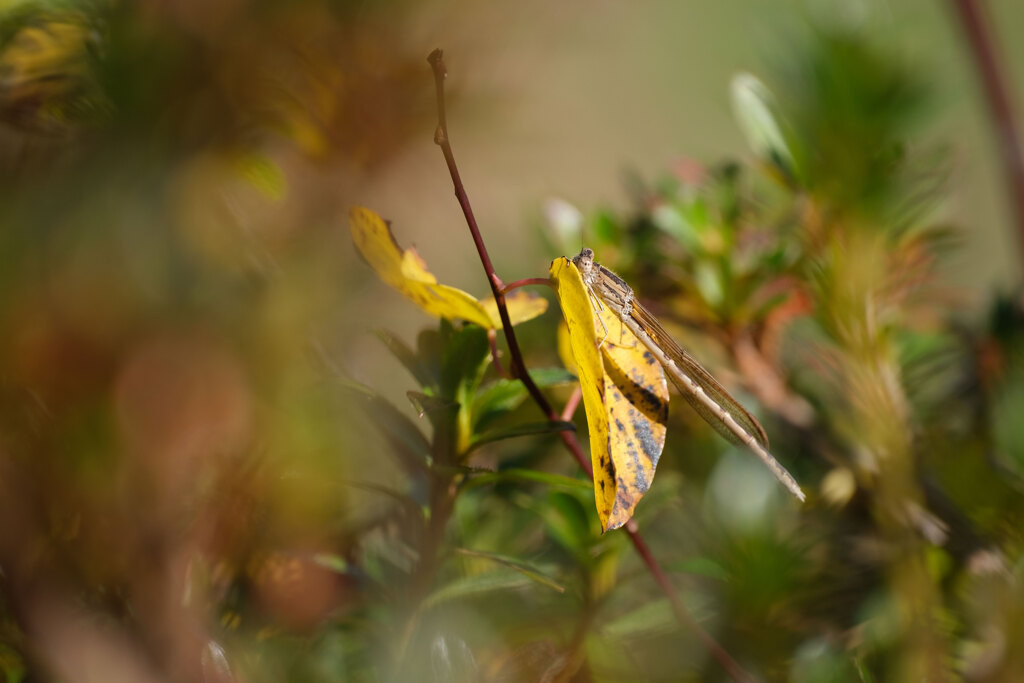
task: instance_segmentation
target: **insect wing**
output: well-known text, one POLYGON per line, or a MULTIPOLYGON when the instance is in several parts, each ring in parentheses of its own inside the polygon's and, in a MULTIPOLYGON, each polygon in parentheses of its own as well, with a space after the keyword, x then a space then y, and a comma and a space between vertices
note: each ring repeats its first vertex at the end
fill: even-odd
MULTIPOLYGON (((666 332, 657 318, 641 305, 634 301, 631 312, 633 318, 659 348, 715 402, 727 413, 764 448, 768 449, 768 438, 761 424, 737 401, 691 356, 666 332)), ((707 405, 694 395, 691 390, 670 372, 669 376, 679 389, 683 396, 705 421, 709 423, 717 432, 732 443, 743 446, 743 440, 731 430, 707 405)))
POLYGON ((615 469, 616 483, 616 499, 608 521, 608 528, 616 528, 630 519, 637 504, 652 483, 656 467, 665 443, 669 395, 663 367, 651 353, 606 305, 599 313, 601 320, 596 320, 598 339, 605 337, 600 351, 603 355, 605 400, 608 418, 610 452, 615 469))

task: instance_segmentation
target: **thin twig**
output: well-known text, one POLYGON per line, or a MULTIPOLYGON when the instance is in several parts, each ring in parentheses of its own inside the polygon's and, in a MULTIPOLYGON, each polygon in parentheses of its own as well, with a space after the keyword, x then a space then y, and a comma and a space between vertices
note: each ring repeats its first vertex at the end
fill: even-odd
POLYGON ((501 288, 502 292, 506 294, 520 287, 534 285, 542 285, 551 286, 553 281, 549 278, 527 278, 504 284, 501 288))
POLYGON ((573 392, 563 408, 561 416, 563 421, 568 422, 572 420, 576 410, 577 409, 582 398, 582 390, 580 384, 577 383, 573 392))
POLYGON ((952 0, 952 4, 958 15, 979 74, 990 113, 997 130, 1005 180, 1016 219, 1018 247, 1021 251, 1021 263, 1024 263, 1024 155, 1010 91, 998 57, 994 36, 990 30, 982 5, 976 0, 952 0))
MULTIPOLYGON (((471 233, 497 305, 511 358, 511 374, 522 382, 539 408, 553 421, 561 420, 528 372, 509 317, 504 295, 505 286, 495 272, 485 246, 454 158, 447 129, 444 83, 447 72, 441 49, 436 49, 427 57, 434 74, 437 101, 438 119, 434 140, 441 147, 454 187, 455 193, 471 233)), ((693 629, 701 642, 733 680, 739 683, 748 683, 754 679, 701 627, 685 608, 673 586, 644 541, 635 522, 631 519, 625 528, 638 553, 659 586, 669 599, 678 618, 693 629)), ((582 469, 592 478, 591 461, 585 456, 579 443, 571 432, 561 431, 559 435, 582 469)))
POLYGON ((753 683, 757 680, 742 668, 732 657, 698 622, 685 607, 666 574, 657 562, 639 531, 635 520, 631 519, 625 524, 625 529, 637 552, 648 567, 655 580, 669 599, 677 619, 686 624, 694 631, 704 647, 716 660, 725 672, 735 681, 745 683, 753 683))
POLYGON ((500 359, 500 355, 497 343, 496 331, 493 329, 488 329, 487 336, 490 352, 492 359, 492 363, 499 376, 505 379, 513 379, 505 369, 500 359))
POLYGON ((512 360, 512 373, 522 381, 538 406, 549 416, 554 416, 551 406, 540 390, 525 371, 525 366, 520 349, 513 332, 502 289, 503 284, 496 274, 479 230, 472 208, 465 190, 454 158, 447 131, 444 86, 446 70, 440 49, 435 49, 428 58, 434 73, 437 98, 438 122, 434 140, 441 148, 453 182, 455 193, 463 212, 496 302, 512 360))
MULTIPOLYGON (((464 214, 496 302, 511 357, 511 375, 521 380, 534 401, 550 420, 555 421, 560 419, 527 371, 508 313, 502 288, 504 284, 495 272, 481 235, 453 155, 447 128, 444 82, 447 73, 442 50, 436 49, 427 57, 434 73, 438 116, 438 125, 435 132, 434 141, 441 147, 454 187, 456 197, 464 214)), ((563 431, 558 434, 583 469, 592 478, 592 470, 590 462, 572 433, 563 431)))

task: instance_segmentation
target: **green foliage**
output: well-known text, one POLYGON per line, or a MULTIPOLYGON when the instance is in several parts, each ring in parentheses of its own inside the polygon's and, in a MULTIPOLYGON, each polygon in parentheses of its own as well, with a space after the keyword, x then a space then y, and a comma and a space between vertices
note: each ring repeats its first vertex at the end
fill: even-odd
MULTIPOLYGON (((949 312, 938 284, 938 258, 955 244, 947 227, 927 224, 939 199, 944 165, 926 148, 908 154, 906 136, 927 106, 927 95, 909 72, 858 35, 818 33, 783 79, 778 98, 750 75, 734 83, 734 107, 761 165, 749 169, 732 163, 647 186, 633 182, 638 211, 622 219, 603 211, 583 220, 590 230, 583 240, 635 286, 693 348, 714 348, 738 370, 743 383, 773 417, 774 452, 790 455, 800 481, 821 481, 820 493, 790 526, 778 512, 767 525, 755 498, 729 495, 693 551, 697 565, 717 568, 706 576, 725 624, 719 640, 732 655, 753 662, 772 680, 948 680, 979 668, 986 637, 972 627, 963 602, 981 599, 1010 634, 1020 627, 1015 607, 983 599, 976 580, 992 571, 1005 577, 1020 561, 1019 397, 1016 372, 1018 304, 1000 300, 996 341, 986 329, 966 332, 949 312)), ((1004 657, 981 678, 1011 681, 1018 670, 1014 657, 1004 657)), ((713 476, 729 476, 725 460, 713 476)), ((729 492, 746 484, 736 477, 729 492)))
MULTIPOLYGON (((0 118, 7 125, 0 204, 0 673, 7 682, 75 679, 304 681, 373 680, 721 680, 719 666, 669 602, 620 531, 601 535, 591 487, 556 438, 573 423, 544 420, 521 383, 498 373, 486 329, 444 321, 415 335, 377 331, 378 342, 400 378, 390 383, 354 349, 358 333, 380 324, 345 296, 373 278, 339 233, 339 208, 308 192, 294 159, 370 167, 394 155, 417 126, 426 76, 419 48, 410 56, 364 29, 366 3, 212 3, 7 3, 0 14, 0 118)), ((693 618, 735 659, 764 681, 1016 680, 1024 668, 1024 428, 1024 307, 1018 294, 995 298, 989 319, 970 327, 952 310, 938 268, 962 234, 936 223, 947 164, 918 135, 933 102, 913 68, 859 32, 819 30, 795 45, 783 70, 733 81, 734 109, 753 155, 648 181, 629 178, 630 210, 557 208, 557 240, 576 249, 577 233, 765 423, 776 452, 811 495, 798 509, 754 460, 724 443, 683 405, 676 406, 657 480, 637 511, 638 523, 693 618)), ((524 325, 531 377, 557 403, 570 397, 573 377, 552 363, 555 334, 551 316, 524 325)))

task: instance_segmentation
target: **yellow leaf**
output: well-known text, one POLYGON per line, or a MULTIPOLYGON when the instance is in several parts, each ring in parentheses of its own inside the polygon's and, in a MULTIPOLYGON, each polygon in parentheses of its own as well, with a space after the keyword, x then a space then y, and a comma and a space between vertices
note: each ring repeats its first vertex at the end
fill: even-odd
POLYGON ((581 387, 588 425, 596 505, 602 529, 606 529, 615 502, 616 492, 615 466, 612 462, 609 444, 608 414, 605 408, 605 394, 604 371, 602 357, 598 349, 592 305, 578 270, 572 262, 562 256, 552 262, 550 272, 568 329, 571 346, 581 387))
POLYGON ((564 320, 559 325, 557 329, 557 353, 565 368, 571 373, 578 376, 575 360, 572 353, 570 337, 568 328, 564 320))
POLYGON ((410 247, 403 252, 400 264, 400 270, 404 278, 416 281, 431 284, 435 284, 437 281, 435 276, 426 269, 426 264, 413 247, 410 247))
MULTIPOLYGON (((630 519, 637 503, 650 486, 658 459, 664 446, 668 401, 668 390, 662 367, 606 306, 596 318, 593 304, 574 264, 563 257, 552 262, 551 272, 568 330, 568 342, 581 386, 591 442, 591 453, 597 509, 603 530, 616 529, 630 519)), ((565 336, 559 339, 560 352, 564 357, 565 336)))
MULTIPOLYGON (((505 296, 505 301, 511 324, 514 326, 537 317, 545 312, 549 306, 547 300, 537 294, 520 289, 517 289, 505 296)), ((491 318, 495 328, 502 326, 496 303, 493 297, 487 297, 478 301, 491 318)))
POLYGON ((436 279, 426 268, 426 264, 413 249, 401 250, 385 221, 373 211, 360 207, 351 207, 350 212, 350 228, 355 245, 367 262, 384 282, 395 288, 429 314, 449 319, 460 318, 486 328, 493 328, 494 324, 489 314, 474 297, 461 290, 437 283, 436 279))

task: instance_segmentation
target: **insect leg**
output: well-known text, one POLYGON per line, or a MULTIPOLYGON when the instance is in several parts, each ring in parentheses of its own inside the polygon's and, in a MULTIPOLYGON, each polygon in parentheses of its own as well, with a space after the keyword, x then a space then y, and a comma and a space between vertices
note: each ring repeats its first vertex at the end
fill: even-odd
POLYGON ((600 341, 597 343, 597 347, 601 348, 608 337, 610 333, 600 313, 606 308, 599 298, 589 286, 588 289, 588 295, 591 300, 592 305, 598 321, 601 325, 604 331, 604 333, 600 341))

